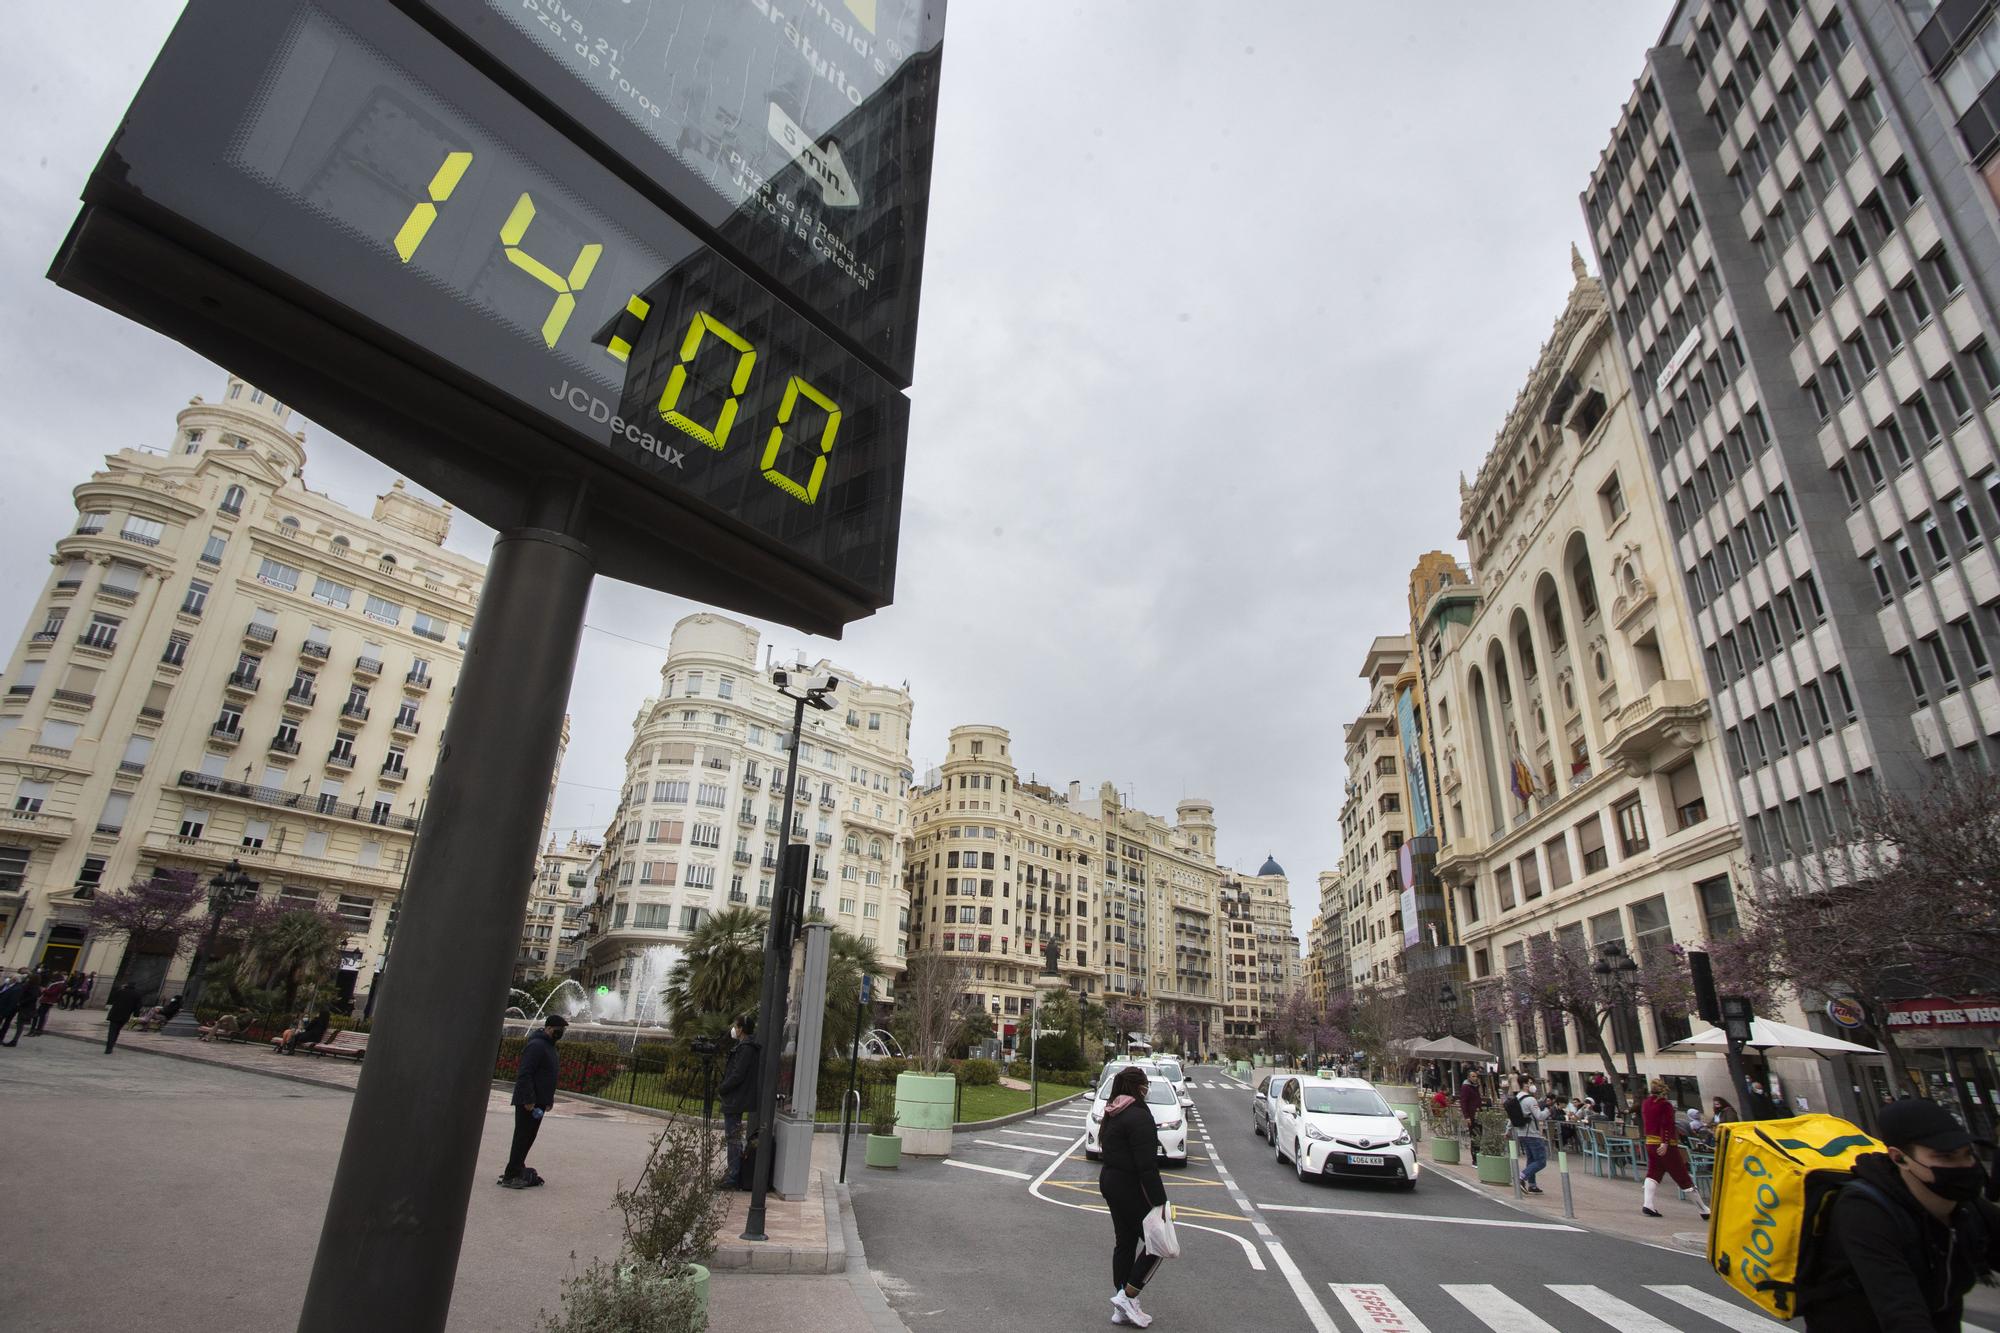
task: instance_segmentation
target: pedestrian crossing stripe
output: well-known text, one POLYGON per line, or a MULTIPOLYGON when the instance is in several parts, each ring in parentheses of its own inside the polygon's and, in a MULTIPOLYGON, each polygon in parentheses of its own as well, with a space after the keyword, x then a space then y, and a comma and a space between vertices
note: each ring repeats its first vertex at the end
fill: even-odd
MULTIPOLYGON (((1491 1333, 1562 1333, 1558 1326, 1491 1284, 1443 1284, 1440 1288, 1491 1333)), ((1429 1327, 1385 1284, 1327 1284, 1350 1318, 1362 1329, 1383 1333, 1430 1333, 1429 1327)), ((1597 1286, 1550 1284, 1548 1291, 1621 1333, 1682 1333, 1679 1328, 1597 1286)), ((1688 1285, 1648 1285, 1647 1290, 1701 1317, 1704 1330, 1716 1323, 1736 1333, 1779 1333, 1785 1326, 1721 1298, 1688 1285)))

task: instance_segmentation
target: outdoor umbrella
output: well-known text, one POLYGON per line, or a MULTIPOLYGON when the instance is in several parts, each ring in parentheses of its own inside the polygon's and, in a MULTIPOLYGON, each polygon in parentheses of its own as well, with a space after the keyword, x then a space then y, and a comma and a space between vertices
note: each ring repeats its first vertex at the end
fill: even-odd
POLYGON ((1494 1061, 1498 1057, 1461 1039, 1448 1036, 1443 1038, 1419 1042, 1410 1047, 1408 1053, 1411 1057, 1465 1061, 1494 1061))
MULTIPOLYGON (((1744 1046, 1768 1056, 1823 1057, 1839 1054, 1879 1054, 1874 1048, 1769 1019, 1757 1018, 1752 1021, 1751 1036, 1744 1046)), ((1662 1048, 1662 1054, 1697 1054, 1724 1055, 1727 1051, 1727 1037, 1721 1029, 1709 1028, 1662 1048)))

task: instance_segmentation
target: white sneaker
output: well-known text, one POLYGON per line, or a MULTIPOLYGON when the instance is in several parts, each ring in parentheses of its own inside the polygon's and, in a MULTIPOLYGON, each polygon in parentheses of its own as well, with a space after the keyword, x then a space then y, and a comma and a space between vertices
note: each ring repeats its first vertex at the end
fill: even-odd
POLYGON ((1113 1307, 1111 1315, 1111 1322, 1115 1325, 1125 1325, 1131 1323, 1118 1304, 1118 1297, 1120 1293, 1115 1293, 1111 1299, 1113 1307))
POLYGON ((1137 1298, 1126 1295, 1122 1289, 1111 1299, 1114 1309, 1125 1316, 1126 1320, 1136 1327, 1145 1328, 1152 1322, 1152 1317, 1140 1308, 1137 1298))

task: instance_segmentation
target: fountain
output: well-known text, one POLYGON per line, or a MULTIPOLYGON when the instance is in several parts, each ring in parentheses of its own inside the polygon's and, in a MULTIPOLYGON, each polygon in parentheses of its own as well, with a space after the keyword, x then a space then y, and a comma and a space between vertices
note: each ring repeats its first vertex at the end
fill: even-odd
POLYGON ((861 1038, 859 1052, 862 1058, 873 1059, 902 1058, 902 1052, 892 1035, 884 1029, 876 1028, 864 1032, 861 1038))
POLYGON ((599 1039, 609 1037, 629 1049, 644 1028, 663 1028, 666 1024, 666 1006, 661 995, 673 966, 684 956, 679 946, 663 944, 648 947, 635 955, 631 981, 624 993, 600 986, 594 994, 573 979, 564 979, 543 1001, 529 1009, 530 996, 517 989, 508 989, 509 1004, 503 1014, 508 1030, 518 1037, 541 1025, 547 1015, 558 1014, 570 1022, 572 1029, 599 1039))

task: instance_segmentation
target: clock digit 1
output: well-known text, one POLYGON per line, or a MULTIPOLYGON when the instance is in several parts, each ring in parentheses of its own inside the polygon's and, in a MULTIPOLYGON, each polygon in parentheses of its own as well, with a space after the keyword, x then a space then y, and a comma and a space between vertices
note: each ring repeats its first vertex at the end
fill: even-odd
POLYGON ((679 350, 679 363, 671 371, 659 403, 659 412, 664 421, 713 449, 723 450, 738 410, 738 398, 746 387, 757 354, 747 340, 705 312, 698 312, 691 322, 679 350), (693 359, 706 335, 711 333, 740 354, 730 382, 731 394, 722 407, 712 428, 704 426, 675 409, 687 379, 687 366, 693 359))
POLYGON ((448 199, 473 161, 473 154, 468 151, 450 151, 428 185, 428 199, 415 205, 394 238, 394 246, 402 261, 408 263, 438 215, 438 206, 448 199))
POLYGON ((778 424, 771 430, 761 462, 762 474, 767 481, 809 505, 815 503, 835 441, 842 414, 840 408, 822 393, 795 374, 789 380, 777 417, 778 424), (777 469, 776 463, 783 441, 784 431, 802 395, 828 414, 819 443, 819 451, 807 481, 803 486, 777 469))
POLYGON ((583 245, 566 278, 520 249, 519 245, 536 213, 530 195, 523 192, 500 231, 500 239, 511 262, 557 293, 551 308, 541 327, 546 346, 554 347, 575 307, 574 293, 585 286, 602 252, 602 244, 588 243, 583 245))

